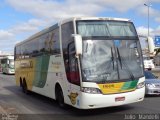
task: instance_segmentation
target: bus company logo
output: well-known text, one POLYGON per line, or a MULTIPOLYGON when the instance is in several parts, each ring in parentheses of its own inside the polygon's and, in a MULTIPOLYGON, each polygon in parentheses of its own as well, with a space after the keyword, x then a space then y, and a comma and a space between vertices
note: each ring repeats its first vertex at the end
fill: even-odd
POLYGON ((33 66, 33 62, 31 61, 27 61, 29 62, 23 62, 20 64, 21 68, 32 68, 33 66))
POLYGON ((54 62, 52 61, 53 68, 58 69, 60 68, 61 63, 59 62, 54 62))
POLYGON ((67 96, 69 97, 72 104, 75 105, 76 103, 76 99, 78 95, 78 93, 72 93, 71 91, 70 95, 67 96))
POLYGON ((102 86, 104 87, 102 88, 108 88, 106 89, 110 88, 114 88, 115 87, 114 84, 106 84, 102 86))

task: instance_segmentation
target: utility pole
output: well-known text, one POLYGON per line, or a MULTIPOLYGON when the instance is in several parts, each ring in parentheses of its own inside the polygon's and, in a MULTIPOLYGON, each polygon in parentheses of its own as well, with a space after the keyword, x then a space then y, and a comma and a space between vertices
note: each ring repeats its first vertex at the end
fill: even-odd
POLYGON ((145 4, 147 3, 143 4, 148 8, 148 13, 147 11, 148 17, 148 35, 147 39, 149 51, 150 55, 154 55, 154 51, 155 47, 154 42, 152 38, 151 36, 150 38, 150 29, 149 31, 150 27, 150 9, 151 5, 149 4, 145 4))
POLYGON ((150 35, 150 30, 149 32, 150 22, 150 9, 151 5, 150 4, 148 5, 149 4, 144 4, 148 9, 148 38, 150 35))

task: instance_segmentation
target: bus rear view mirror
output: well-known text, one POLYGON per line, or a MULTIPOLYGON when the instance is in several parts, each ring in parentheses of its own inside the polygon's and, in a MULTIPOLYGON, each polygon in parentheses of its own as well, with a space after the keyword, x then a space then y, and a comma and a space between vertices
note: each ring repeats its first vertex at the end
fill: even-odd
POLYGON ((74 41, 75 45, 76 55, 81 55, 82 53, 82 36, 77 34, 73 34, 72 36, 74 37, 74 41))

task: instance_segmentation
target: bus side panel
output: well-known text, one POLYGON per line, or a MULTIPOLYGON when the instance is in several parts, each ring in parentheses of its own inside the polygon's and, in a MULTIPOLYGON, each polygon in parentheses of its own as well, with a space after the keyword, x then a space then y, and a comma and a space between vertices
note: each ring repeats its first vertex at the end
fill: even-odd
MULTIPOLYGON (((64 82, 63 78, 64 74, 63 73, 64 69, 64 65, 62 68, 63 61, 62 63, 62 59, 60 55, 52 55, 54 56, 50 56, 48 63, 43 61, 44 67, 44 69, 47 68, 46 71, 47 69, 46 74, 46 76, 39 77, 41 76, 35 76, 37 77, 34 82, 33 91, 40 94, 44 95, 51 98, 55 99, 55 87, 56 83, 59 83, 61 86, 64 92, 65 88, 63 87, 67 85, 64 82), (40 87, 41 83, 43 83, 43 86, 41 86, 40 87), (43 82, 41 82, 42 80, 43 82), (38 85, 39 82, 39 86, 38 85)), ((47 59, 46 57, 45 59, 47 59)))
POLYGON ((35 73, 34 73, 36 66, 36 59, 34 58, 32 59, 30 59, 29 62, 30 63, 30 67, 26 69, 26 73, 27 71, 26 75, 27 73, 26 80, 28 87, 29 90, 32 91, 34 79, 35 79, 35 73))
POLYGON ((20 60, 16 60, 15 63, 15 75, 16 85, 19 86, 20 86, 20 60))
POLYGON ((34 58, 33 59, 17 60, 15 62, 15 71, 16 75, 15 73, 16 81, 16 83, 19 87, 20 83, 20 78, 23 82, 25 79, 28 89, 28 90, 32 91, 33 83, 35 76, 35 72, 34 74, 35 68, 35 66, 36 62, 34 58))

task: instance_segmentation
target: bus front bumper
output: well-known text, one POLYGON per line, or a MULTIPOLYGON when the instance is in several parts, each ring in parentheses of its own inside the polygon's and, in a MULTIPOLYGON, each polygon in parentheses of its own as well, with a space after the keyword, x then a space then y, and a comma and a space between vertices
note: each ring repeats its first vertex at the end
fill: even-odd
POLYGON ((145 87, 142 88, 138 89, 135 90, 135 91, 123 93, 117 94, 104 95, 102 94, 93 94, 83 93, 82 91, 80 98, 79 96, 78 104, 74 107, 76 107, 80 109, 89 109, 102 108, 106 107, 117 106, 133 103, 142 101, 144 98, 145 91, 145 87))

